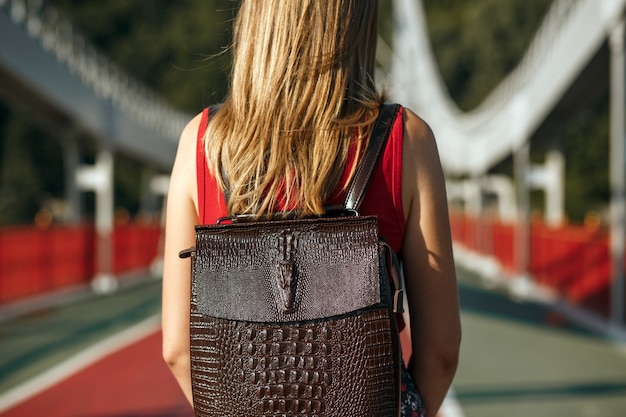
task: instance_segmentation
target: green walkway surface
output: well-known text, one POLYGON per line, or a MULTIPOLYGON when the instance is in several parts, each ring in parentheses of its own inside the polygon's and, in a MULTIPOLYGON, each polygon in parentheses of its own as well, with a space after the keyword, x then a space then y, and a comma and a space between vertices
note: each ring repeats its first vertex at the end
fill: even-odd
POLYGON ((0 393, 16 386, 57 364, 98 341, 102 340, 160 312, 161 280, 147 279, 111 295, 95 296, 87 296, 79 301, 40 309, 34 309, 28 314, 0 322, 0 393))
POLYGON ((550 309, 549 306, 531 302, 516 302, 501 294, 486 291, 475 285, 472 274, 459 269, 460 293, 462 308, 463 339, 460 362, 454 385, 457 398, 466 417, 564 417, 621 417, 626 416, 626 344, 611 340, 586 330, 550 309))
MULTIPOLYGON (((502 294, 481 288, 475 276, 459 268, 459 286, 462 309, 463 335, 461 359, 453 387, 464 417, 577 417, 626 417, 626 345, 593 333, 560 315, 545 304, 515 301, 502 294)), ((0 394, 23 382, 91 345, 160 312, 161 281, 148 279, 112 295, 87 297, 82 300, 37 310, 25 315, 0 322, 0 394)))

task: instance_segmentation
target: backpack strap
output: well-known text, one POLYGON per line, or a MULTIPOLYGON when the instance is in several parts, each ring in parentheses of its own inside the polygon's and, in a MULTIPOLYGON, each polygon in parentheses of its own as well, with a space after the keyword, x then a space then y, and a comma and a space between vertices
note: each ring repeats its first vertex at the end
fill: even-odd
POLYGON ((396 116, 399 106, 398 104, 383 104, 380 109, 378 117, 373 129, 368 145, 351 182, 344 204, 344 209, 357 211, 364 198, 369 183, 378 161, 384 150, 396 116))

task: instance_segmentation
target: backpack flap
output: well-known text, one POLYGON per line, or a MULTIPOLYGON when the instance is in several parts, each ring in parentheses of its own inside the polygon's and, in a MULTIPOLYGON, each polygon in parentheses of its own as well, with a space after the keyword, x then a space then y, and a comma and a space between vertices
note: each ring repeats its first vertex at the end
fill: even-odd
POLYGON ((388 285, 381 285, 376 218, 363 216, 350 218, 324 218, 248 223, 238 223, 197 227, 197 259, 201 261, 195 263, 192 303, 196 305, 198 313, 215 318, 255 322, 286 322, 314 320, 343 315, 359 310, 380 306, 382 297, 387 297, 388 285))

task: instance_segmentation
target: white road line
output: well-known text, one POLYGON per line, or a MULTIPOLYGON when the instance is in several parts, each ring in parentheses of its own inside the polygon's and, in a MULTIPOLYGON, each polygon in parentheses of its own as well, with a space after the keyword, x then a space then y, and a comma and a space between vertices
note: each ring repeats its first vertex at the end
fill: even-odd
POLYGON ((131 327, 124 330, 85 349, 74 356, 64 361, 44 372, 0 395, 0 413, 5 411, 47 389, 103 358, 152 334, 160 329, 160 315, 158 314, 146 319, 131 327))

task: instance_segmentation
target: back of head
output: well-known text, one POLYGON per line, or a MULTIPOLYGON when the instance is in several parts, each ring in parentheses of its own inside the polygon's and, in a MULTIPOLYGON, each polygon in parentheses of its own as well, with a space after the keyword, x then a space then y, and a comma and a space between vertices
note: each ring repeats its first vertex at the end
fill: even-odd
POLYGON ((376 0, 243 0, 235 23, 233 49, 233 66, 229 95, 208 129, 207 152, 213 173, 223 172, 227 175, 230 195, 229 211, 234 214, 250 213, 257 214, 275 210, 282 195, 286 208, 299 210, 304 215, 322 212, 324 202, 340 177, 354 133, 366 134, 376 115, 376 111, 382 99, 376 90, 374 72, 377 31, 378 5, 376 0))

